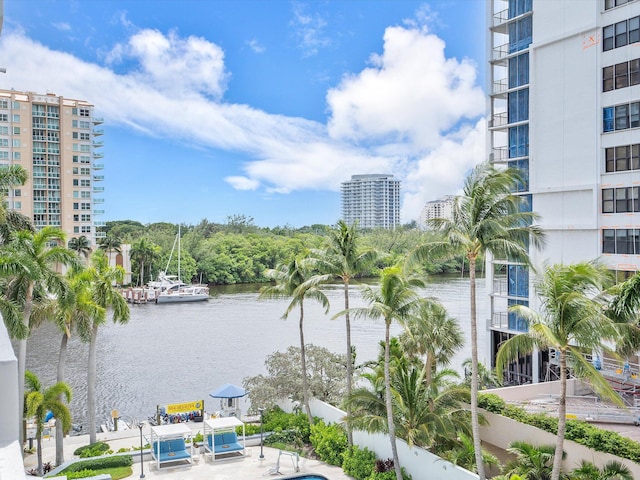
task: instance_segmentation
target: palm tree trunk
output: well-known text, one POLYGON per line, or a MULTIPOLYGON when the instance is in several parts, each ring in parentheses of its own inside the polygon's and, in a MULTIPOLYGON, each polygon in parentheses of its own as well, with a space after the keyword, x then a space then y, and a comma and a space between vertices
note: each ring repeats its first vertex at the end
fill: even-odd
POLYGON ((306 361, 305 343, 304 340, 303 323, 304 311, 303 302, 301 299, 300 306, 300 312, 299 329, 300 337, 301 359, 303 389, 303 402, 310 426, 314 423, 309 404, 309 400, 308 383, 306 361))
MULTIPOLYGON (((37 454, 38 468, 38 476, 42 477, 44 474, 43 470, 42 447, 42 427, 38 425, 37 432, 37 454)), ((40 421, 42 419, 36 419, 36 421, 40 421)))
POLYGON ((477 472, 480 480, 485 480, 484 464, 483 464, 479 422, 478 403, 478 357, 477 334, 477 319, 476 296, 476 255, 471 252, 468 256, 470 267, 470 311, 471 323, 470 327, 471 337, 471 352, 472 366, 471 389, 471 410, 472 430, 477 472))
POLYGON ((385 346, 384 369, 385 391, 385 398, 389 438, 390 440, 396 480, 402 480, 401 468, 397 451, 394 419, 390 380, 390 320, 385 320, 386 325, 385 334, 385 346))
MULTIPOLYGON (((64 432, 62 419, 56 418, 56 461, 55 459, 56 466, 61 465, 64 461, 64 432)), ((57 383, 64 382, 67 351, 68 336, 66 332, 64 332, 62 337, 59 355, 59 360, 57 368, 57 383)), ((63 397, 61 394, 58 398, 63 402, 63 397)))
POLYGON ((558 412, 558 428, 556 445, 551 480, 559 480, 562 468, 563 454, 563 444, 566 427, 566 385, 567 381, 566 368, 566 353, 563 349, 559 350, 560 357, 559 361, 560 365, 560 392, 558 412))
POLYGON ((141 267, 140 276, 139 283, 140 281, 140 286, 143 287, 144 285, 144 261, 141 261, 141 267))
MULTIPOLYGON (((353 364, 353 360, 351 340, 351 334, 349 310, 349 295, 348 291, 349 287, 349 282, 348 278, 344 280, 344 293, 345 317, 347 352, 346 361, 347 372, 346 393, 346 398, 350 398, 352 390, 353 364)), ((347 423, 347 432, 348 444, 349 446, 353 445, 353 432, 349 423, 347 423)), ((349 416, 351 411, 350 406, 347 406, 347 416, 349 416)))
POLYGON ((96 358, 98 325, 94 324, 92 328, 91 336, 89 346, 87 385, 87 401, 90 444, 96 443, 96 400, 95 396, 96 382, 96 371, 97 367, 96 362, 96 358))
MULTIPOLYGON (((27 338, 19 340, 18 363, 18 385, 19 407, 18 417, 19 423, 19 439, 21 447, 24 443, 25 439, 24 408, 25 410, 24 399, 25 380, 27 345, 27 338)), ((30 282, 27 288, 25 303, 25 307, 23 315, 23 323, 28 329, 32 307, 34 283, 30 282)))

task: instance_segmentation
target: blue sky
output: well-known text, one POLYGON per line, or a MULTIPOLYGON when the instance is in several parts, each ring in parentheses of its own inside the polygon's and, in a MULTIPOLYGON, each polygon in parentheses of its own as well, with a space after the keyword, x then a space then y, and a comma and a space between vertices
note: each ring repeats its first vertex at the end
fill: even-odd
POLYGON ((0 63, 8 72, 0 77, 0 87, 85 99, 96 105, 96 115, 104 117, 105 220, 169 221, 196 224, 202 219, 221 223, 231 214, 252 216, 259 226, 333 224, 340 218, 340 183, 359 173, 392 173, 402 181, 402 222, 415 220, 425 202, 460 190, 466 172, 484 158, 484 2, 480 0, 395 1, 344 0, 338 1, 224 0, 4 0, 4 26, 0 40, 0 63))

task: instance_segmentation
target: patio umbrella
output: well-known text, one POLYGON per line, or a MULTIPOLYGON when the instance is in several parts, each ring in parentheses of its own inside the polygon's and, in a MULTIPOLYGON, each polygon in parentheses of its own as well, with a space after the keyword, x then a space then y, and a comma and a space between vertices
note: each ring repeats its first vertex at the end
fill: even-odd
POLYGON ((248 392, 244 388, 231 384, 227 383, 208 395, 214 398, 239 398, 245 396, 248 392))

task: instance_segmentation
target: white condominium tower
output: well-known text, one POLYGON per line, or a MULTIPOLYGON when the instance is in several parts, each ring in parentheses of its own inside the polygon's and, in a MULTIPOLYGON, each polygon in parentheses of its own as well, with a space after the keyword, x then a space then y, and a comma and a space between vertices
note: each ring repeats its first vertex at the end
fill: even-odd
POLYGON ((400 225, 400 181, 393 178, 393 175, 379 174, 364 174, 362 175, 352 175, 351 180, 341 183, 342 211, 342 219, 350 225, 356 222, 359 228, 365 229, 378 228, 393 229, 400 225))
MULTIPOLYGON (((519 168, 524 177, 517 190, 527 199, 526 206, 541 215, 540 224, 547 233, 547 245, 541 252, 530 251, 534 265, 561 263, 567 264, 600 258, 622 278, 640 267, 640 47, 640 0, 492 0, 487 2, 489 123, 487 138, 488 156, 495 163, 519 168)), ((504 259, 494 259, 488 269, 490 346, 492 361, 500 341, 528 328, 527 323, 508 310, 509 305, 524 304, 539 309, 533 290, 533 274, 527 268, 504 259)), ((508 380, 515 383, 544 380, 552 371, 545 351, 520 360, 509 367, 508 380)))
POLYGON ((448 195, 439 199, 427 202, 420 213, 419 223, 422 228, 429 228, 428 223, 429 220, 437 218, 443 218, 452 219, 454 202, 455 198, 453 195, 448 195))
POLYGON ((37 229, 50 225, 60 228, 66 233, 68 239, 84 235, 94 247, 98 238, 105 233, 95 231, 97 227, 105 224, 95 218, 105 212, 95 207, 105 201, 99 196, 105 189, 98 184, 105 178, 98 172, 103 169, 102 154, 96 150, 104 144, 96 139, 103 134, 103 130, 94 128, 104 120, 93 116, 94 106, 85 101, 65 98, 51 94, 40 94, 10 90, 0 90, 0 165, 21 165, 28 173, 27 183, 8 192, 8 207, 30 218, 37 229))

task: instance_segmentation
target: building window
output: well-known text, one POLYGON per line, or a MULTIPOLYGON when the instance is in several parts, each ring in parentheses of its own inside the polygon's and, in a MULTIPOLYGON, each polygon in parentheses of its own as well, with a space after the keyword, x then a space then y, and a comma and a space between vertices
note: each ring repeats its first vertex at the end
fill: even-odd
POLYGON ((509 53, 513 53, 527 48, 531 44, 532 38, 532 16, 529 16, 522 19, 514 21, 508 25, 509 43, 509 53))
POLYGON ((73 182, 73 186, 79 186, 79 180, 77 179, 73 179, 72 184, 73 182))
POLYGON ((81 179, 80 182, 80 186, 83 187, 90 187, 90 180, 86 179, 81 179))
POLYGON ((78 139, 79 137, 79 136, 78 132, 72 132, 72 138, 74 139, 78 139))
POLYGON ((12 142, 12 146, 15 148, 20 148, 21 144, 20 139, 13 139, 12 142))
POLYGON ((6 100, 0 100, 0 109, 8 109, 8 101, 6 100))
POLYGON ((81 233, 91 233, 91 226, 81 226, 81 233))
POLYGON ((78 214, 74 214, 73 216, 73 220, 74 222, 78 222, 79 220, 79 216, 78 214))
POLYGON ((628 62, 623 62, 615 65, 615 89, 624 88, 629 85, 628 78, 628 62))
POLYGON ((528 120, 529 106, 529 89, 525 88, 508 94, 508 122, 513 123, 528 120))
POLYGON ((17 151, 14 151, 12 154, 13 161, 14 160, 21 160, 21 152, 17 151))
POLYGON ((603 229, 602 246, 602 252, 610 254, 640 254, 640 229, 603 229))
POLYGON ((74 226, 73 229, 74 233, 80 233, 79 228, 78 226, 74 226))
POLYGON ((9 134, 8 126, 0 126, 0 134, 7 135, 9 134))
POLYGON ((610 91, 614 89, 614 66, 603 67, 603 92, 610 91))
POLYGON ((14 209, 19 210, 21 209, 21 201, 15 201, 13 202, 14 208, 14 209))
POLYGON ((78 163, 78 155, 73 155, 72 158, 73 163, 78 163))
POLYGON ((604 26, 602 35, 603 41, 603 51, 606 51, 632 44, 640 41, 640 17, 636 16, 628 20, 624 20, 613 25, 604 26))
POLYGON ((0 159, 8 159, 9 157, 8 152, 6 151, 0 151, 0 159))
POLYGON ((640 127, 640 102, 633 102, 635 103, 617 105, 614 107, 607 107, 603 108, 603 133, 614 131, 640 127))
POLYGON ((6 138, 0 138, 0 147, 8 147, 9 145, 8 139, 6 138))
POLYGON ((532 0, 509 0, 508 9, 508 17, 510 19, 528 12, 532 10, 532 0))
POLYGON ((20 127, 15 127, 14 125, 13 130, 13 134, 16 135, 20 135, 20 127))
POLYGON ((81 198, 91 198, 91 192, 86 191, 82 191, 81 194, 81 198))
POLYGON ((0 116, 0 122, 8 122, 8 114, 1 113, 0 116))
POLYGON ((73 167, 72 170, 72 174, 77 175, 79 171, 78 167, 73 167))
POLYGON ((90 110, 87 108, 80 108, 79 113, 80 116, 83 117, 89 117, 90 115, 90 110))
POLYGON ((79 210, 79 204, 78 202, 74 202, 73 205, 73 210, 79 210))
POLYGON ((79 198, 79 191, 75 190, 73 192, 73 198, 79 198))
POLYGON ((529 84, 529 52, 525 53, 509 59, 509 71, 508 86, 510 89, 529 84))
POLYGON ((15 195, 13 196, 20 197, 21 195, 21 189, 14 189, 13 194, 15 195))
POLYGON ((602 190, 602 213, 627 213, 640 212, 640 187, 623 187, 621 188, 608 188, 602 190))

